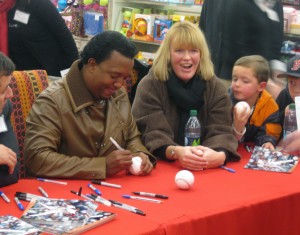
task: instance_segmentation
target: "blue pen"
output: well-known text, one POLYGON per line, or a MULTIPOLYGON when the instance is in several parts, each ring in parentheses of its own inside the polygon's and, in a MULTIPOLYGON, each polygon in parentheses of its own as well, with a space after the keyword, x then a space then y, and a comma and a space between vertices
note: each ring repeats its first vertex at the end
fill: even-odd
POLYGON ((10 202, 10 199, 3 193, 5 192, 0 191, 0 195, 4 200, 5 201, 8 203, 10 202))
POLYGON ((237 172, 233 169, 229 168, 225 166, 220 166, 220 168, 221 168, 228 171, 232 173, 233 173, 237 172))
POLYGON ((99 189, 96 188, 91 184, 89 182, 88 187, 92 189, 96 194, 101 196, 102 195, 99 189))
POLYGON ((21 203, 17 197, 14 198, 17 205, 20 210, 24 210, 24 207, 21 203))

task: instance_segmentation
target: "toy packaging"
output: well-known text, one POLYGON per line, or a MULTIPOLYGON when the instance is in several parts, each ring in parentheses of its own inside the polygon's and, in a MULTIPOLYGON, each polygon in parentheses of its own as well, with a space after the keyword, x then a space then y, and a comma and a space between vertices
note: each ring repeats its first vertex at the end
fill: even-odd
POLYGON ((172 26, 172 20, 164 19, 155 19, 154 24, 154 35, 153 37, 155 42, 160 42, 164 39, 165 35, 170 27, 172 26))
POLYGON ((141 10, 137 8, 125 7, 123 7, 120 11, 120 13, 117 21, 115 30, 120 32, 121 33, 125 36, 129 38, 131 38, 133 34, 133 23, 134 15, 141 12, 141 10))
POLYGON ((140 14, 135 14, 133 25, 133 39, 135 39, 145 41, 153 41, 153 33, 154 19, 152 15, 140 14))

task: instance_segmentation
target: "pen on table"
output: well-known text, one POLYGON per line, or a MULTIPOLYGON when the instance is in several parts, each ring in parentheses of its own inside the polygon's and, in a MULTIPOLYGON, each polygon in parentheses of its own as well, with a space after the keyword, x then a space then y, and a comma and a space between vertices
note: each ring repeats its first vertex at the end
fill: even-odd
POLYGON ((104 181, 92 180, 91 182, 99 185, 111 187, 117 188, 121 188, 121 185, 109 183, 104 181))
POLYGON ((37 178, 38 181, 45 182, 55 183, 58 184, 67 185, 67 182, 53 180, 41 178, 37 178))
POLYGON ((250 152, 248 153, 252 152, 251 146, 250 146, 246 144, 244 146, 247 152, 250 152))
POLYGON ((22 204, 19 200, 18 197, 14 197, 14 199, 17 205, 20 210, 24 210, 24 206, 22 204))
POLYGON ((91 184, 89 182, 88 187, 92 189, 96 194, 101 196, 102 195, 99 189, 96 188, 91 184))
POLYGON ((225 166, 220 166, 220 168, 221 168, 228 171, 232 173, 233 173, 237 172, 235 170, 225 166))
POLYGON ((132 199, 140 200, 145 201, 157 203, 162 203, 162 202, 161 200, 153 199, 142 197, 127 195, 122 195, 123 198, 132 199))
POLYGON ((33 194, 20 192, 16 192, 15 194, 15 198, 16 197, 21 200, 30 202, 33 199, 37 199, 41 198, 45 199, 45 197, 40 196, 33 194))
POLYGON ((40 198, 45 199, 45 197, 33 194, 21 192, 17 192, 16 191, 15 196, 19 198, 18 199, 27 201, 31 201, 33 199, 38 199, 40 198))
POLYGON ((76 191, 72 190, 69 191, 74 194, 84 198, 90 201, 92 201, 92 199, 82 194, 79 195, 76 191))
POLYGON ((108 200, 112 203, 112 205, 118 208, 124 209, 136 214, 144 216, 147 215, 144 212, 139 209, 129 205, 122 203, 112 200, 108 200))
POLYGON ((168 199, 169 197, 165 195, 152 193, 146 192, 131 192, 136 195, 146 196, 158 198, 164 199, 168 199))
POLYGON ((112 143, 113 143, 118 150, 123 150, 123 149, 111 136, 110 139, 112 143))
POLYGON ((41 193, 43 196, 48 198, 48 194, 46 192, 42 187, 38 187, 38 189, 41 193))
POLYGON ((86 194, 86 196, 92 199, 97 202, 98 202, 107 206, 111 206, 112 203, 108 200, 100 196, 93 194, 86 194))
POLYGON ((0 195, 3 199, 5 201, 8 203, 10 202, 10 199, 3 193, 5 192, 0 191, 0 195))

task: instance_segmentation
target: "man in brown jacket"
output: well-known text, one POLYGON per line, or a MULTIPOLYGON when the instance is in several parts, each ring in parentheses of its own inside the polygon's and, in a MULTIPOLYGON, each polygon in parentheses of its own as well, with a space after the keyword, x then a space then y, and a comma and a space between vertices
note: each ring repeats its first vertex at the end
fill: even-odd
POLYGON ((150 173, 155 163, 155 158, 149 153, 141 142, 140 135, 135 122, 131 114, 131 106, 126 91, 122 86, 125 78, 130 75, 134 63, 133 59, 137 52, 133 44, 118 32, 106 31, 92 38, 90 42, 84 48, 79 60, 74 62, 66 76, 61 80, 52 84, 39 96, 34 104, 27 120, 27 126, 25 142, 25 162, 28 173, 33 176, 54 178, 99 179, 114 175, 123 170, 128 170, 132 163, 132 156, 138 156, 142 158, 141 174, 146 175, 150 173), (117 149, 115 145, 109 140, 111 136, 123 149, 117 149))

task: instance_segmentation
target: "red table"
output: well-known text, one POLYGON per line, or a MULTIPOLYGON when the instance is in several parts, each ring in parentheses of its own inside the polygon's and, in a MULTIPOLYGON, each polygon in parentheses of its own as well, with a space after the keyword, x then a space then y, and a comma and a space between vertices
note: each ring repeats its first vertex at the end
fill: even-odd
MULTIPOLYGON (((118 234, 126 235, 145 234, 178 234, 239 235, 269 234, 300 235, 300 172, 299 165, 292 174, 257 171, 243 168, 251 156, 242 147, 238 150, 244 155, 239 163, 229 163, 228 167, 235 169, 237 173, 232 173, 220 168, 194 172, 195 182, 191 190, 181 190, 176 188, 174 180, 176 174, 180 169, 176 163, 159 162, 155 170, 148 176, 141 177, 137 176, 126 176, 122 173, 116 177, 108 179, 107 182, 121 184, 122 188, 118 189, 102 186, 97 186, 102 192, 104 198, 116 200, 137 207, 145 212, 147 216, 142 216, 114 207, 109 207, 99 204, 98 209, 117 213, 116 219, 83 234, 107 234, 111 235, 118 234), (168 195, 169 199, 160 204, 122 198, 121 194, 131 194, 132 191, 141 191, 158 193, 168 195)), ((9 204, 0 198, 0 215, 10 214, 19 217, 23 214, 17 207, 13 199, 15 192, 20 191, 39 195, 38 186, 42 186, 51 198, 79 198, 75 195, 70 193, 71 189, 77 191, 79 187, 83 186, 83 193, 91 193, 91 189, 87 187, 88 181, 68 180, 67 186, 50 183, 40 182, 36 180, 22 179, 19 183, 0 189, 12 200, 9 204)))

